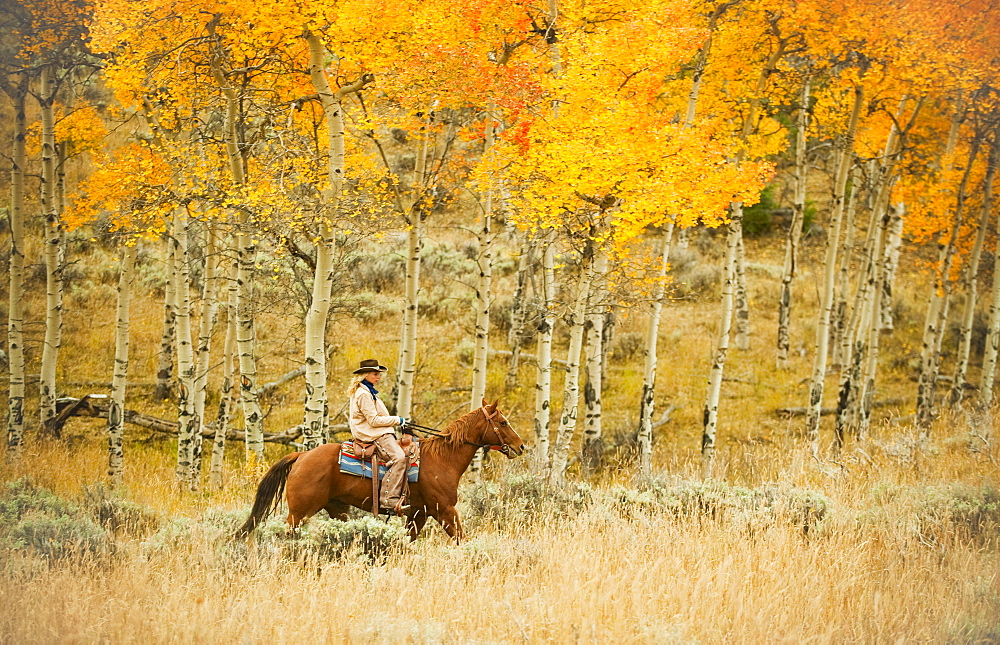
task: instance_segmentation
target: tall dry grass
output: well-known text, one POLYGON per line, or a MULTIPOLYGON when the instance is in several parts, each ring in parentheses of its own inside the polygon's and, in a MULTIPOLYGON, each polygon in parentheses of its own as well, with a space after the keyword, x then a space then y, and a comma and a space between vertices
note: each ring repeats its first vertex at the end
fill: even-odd
MULTIPOLYGON (((779 465, 768 472, 776 490, 808 490, 825 499, 825 514, 806 531, 794 514, 759 513, 759 500, 733 510, 700 503, 683 507, 657 502, 656 489, 705 486, 684 477, 685 463, 651 486, 620 471, 597 482, 573 484, 584 493, 571 504, 549 492, 504 484, 528 476, 518 462, 494 464, 480 483, 462 487, 469 540, 455 548, 435 524, 414 545, 396 541, 387 554, 368 558, 358 547, 334 554, 293 548, 294 540, 231 541, 230 531, 248 509, 253 483, 233 480, 226 493, 179 493, 173 489, 170 460, 151 453, 133 460, 149 465, 132 473, 124 495, 160 517, 160 528, 117 532, 112 551, 50 559, 30 550, 8 548, 0 568, 0 641, 13 643, 168 642, 417 642, 704 642, 993 642, 1000 637, 1000 495, 997 491, 999 449, 971 438, 970 427, 956 422, 947 440, 904 453, 896 446, 869 444, 866 451, 852 450, 839 465, 814 463, 802 450, 759 452, 779 465)), ((79 485, 97 480, 102 451, 85 445, 69 457, 59 444, 38 445, 18 463, 1 468, 0 479, 8 482, 26 473, 68 499, 79 485)), ((731 489, 719 481, 712 495, 730 491, 736 501, 755 489, 731 489)), ((723 453, 719 459, 731 463, 735 453, 723 453)))

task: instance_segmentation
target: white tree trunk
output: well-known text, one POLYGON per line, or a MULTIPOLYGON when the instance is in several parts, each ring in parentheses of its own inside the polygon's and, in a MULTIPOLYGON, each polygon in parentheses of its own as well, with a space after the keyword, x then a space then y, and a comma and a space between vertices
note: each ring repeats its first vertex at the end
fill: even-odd
POLYGON ((533 255, 534 245, 529 242, 528 233, 520 235, 515 231, 520 247, 515 289, 512 300, 511 327, 508 336, 508 342, 511 352, 511 356, 508 363, 505 386, 508 391, 517 386, 521 350, 524 343, 525 331, 529 316, 533 317, 535 312, 529 312, 529 303, 526 295, 529 277, 529 273, 533 268, 533 255))
MULTIPOLYGON (((1000 248, 995 248, 994 253, 994 262, 991 304, 990 308, 989 325, 986 339, 980 385, 980 395, 983 405, 988 407, 992 404, 998 351, 1000 347, 1000 248)), ((993 177, 996 171, 1000 133, 996 131, 991 149, 991 162, 987 174, 989 180, 985 182, 983 196, 983 212, 991 212, 993 199, 993 177)), ((1000 220, 997 227, 1000 228, 1000 220)))
POLYGON ((189 476, 194 485, 200 480, 202 445, 200 430, 207 418, 205 407, 210 366, 212 333, 216 323, 218 306, 217 291, 217 268, 219 264, 217 253, 216 234, 209 223, 205 231, 205 262, 203 276, 201 303, 201 312, 196 353, 196 366, 194 376, 194 404, 195 426, 199 430, 192 443, 191 465, 189 476))
POLYGON ((227 428, 229 424, 234 404, 233 396, 234 378, 234 362, 236 354, 236 325, 237 289, 235 277, 237 270, 236 263, 227 259, 226 264, 230 265, 226 273, 227 286, 226 323, 226 331, 224 345, 223 370, 223 378, 220 390, 218 412, 216 418, 216 425, 213 440, 209 479, 210 487, 217 490, 222 487, 223 468, 227 428))
MULTIPOLYGON (((487 358, 489 345, 490 310, 492 295, 492 275, 493 253, 491 225, 493 216, 493 198, 494 192, 491 185, 484 196, 483 217, 482 225, 477 236, 479 252, 479 274, 476 295, 475 346, 474 351, 472 389, 470 400, 470 411, 479 408, 486 393, 487 358)), ((489 154, 494 142, 494 117, 491 103, 487 116, 485 138, 484 157, 489 154)), ((478 469, 480 459, 475 459, 473 465, 478 469)))
POLYGON ((923 440, 928 437, 931 424, 936 415, 935 406, 935 388, 940 365, 940 350, 946 324, 951 292, 951 271, 956 251, 959 231, 963 220, 967 186, 979 145, 978 139, 970 150, 968 163, 957 190, 955 211, 947 242, 940 246, 938 265, 924 328, 918 389, 916 417, 917 425, 920 429, 920 436, 923 440))
POLYGON ((194 353, 192 344, 190 282, 189 226, 187 214, 181 209, 177 209, 174 219, 175 269, 177 277, 177 355, 178 377, 178 419, 177 468, 176 475, 178 482, 194 488, 197 480, 192 475, 192 464, 195 441, 200 441, 200 424, 195 412, 195 372, 194 353))
MULTIPOLYGON (((174 307, 174 303, 176 299, 174 273, 168 270, 165 290, 163 311, 164 315, 161 337, 156 378, 156 384, 153 396, 154 400, 166 400, 170 398, 173 387, 173 372, 174 366, 173 359, 175 351, 175 323, 176 313, 174 307)), ((169 267, 172 262, 173 244, 165 238, 164 243, 165 249, 164 256, 169 267)))
MULTIPOLYGON (((870 417, 873 403, 881 327, 881 301, 884 291, 883 287, 885 278, 888 272, 888 255, 885 241, 893 219, 902 219, 903 205, 897 204, 892 215, 888 213, 889 206, 879 203, 878 207, 883 214, 876 232, 876 237, 873 248, 871 273, 873 281, 870 289, 871 299, 868 315, 867 326, 863 333, 867 333, 867 351, 862 379, 862 387, 857 434, 859 441, 866 438, 870 425, 870 417)), ((889 200, 888 190, 884 199, 889 200)))
POLYGON ((405 279, 405 298, 406 302, 403 315, 400 348, 395 387, 395 413, 403 417, 410 417, 412 410, 412 401, 416 362, 416 341, 419 318, 419 284, 421 264, 421 255, 424 239, 423 207, 419 202, 426 184, 426 171, 430 149, 429 141, 430 135, 425 134, 415 164, 415 198, 409 209, 408 251, 407 255, 405 279))
POLYGON ((9 214, 11 245, 9 268, 9 302, 7 332, 7 344, 9 364, 7 426, 7 458, 11 459, 18 455, 24 435, 25 370, 23 344, 24 261, 25 257, 24 223, 24 189, 26 121, 25 105, 27 93, 27 74, 22 72, 22 79, 12 91, 12 98, 14 105, 14 124, 11 178, 11 198, 9 214))
POLYGON ((549 455, 549 428, 551 412, 552 344, 555 319, 554 313, 556 288, 555 279, 555 253, 553 236, 549 235, 545 241, 542 251, 542 317, 538 328, 537 347, 536 351, 538 372, 535 388, 535 403, 534 424, 536 469, 538 473, 547 476, 550 464, 549 455))
POLYGON ((847 202, 845 215, 843 241, 840 246, 839 255, 839 276, 836 280, 836 303, 832 313, 831 327, 832 331, 833 355, 831 361, 833 368, 840 370, 844 368, 851 354, 851 343, 847 328, 848 319, 851 313, 848 303, 850 292, 850 274, 854 252, 855 218, 860 187, 860 166, 854 165, 851 170, 850 191, 846 198, 847 202))
POLYGON ((900 212, 900 216, 893 216, 888 233, 885 252, 885 263, 886 273, 883 280, 880 322, 882 331, 892 331, 894 327, 894 318, 892 308, 892 287, 898 267, 902 244, 903 218, 900 212))
POLYGON ((414 213, 414 220, 408 233, 408 251, 406 264, 405 287, 406 304, 404 309, 399 364, 397 371, 397 387, 396 414, 408 418, 412 411, 412 392, 416 361, 416 340, 418 320, 420 259, 423 243, 423 227, 422 218, 419 213, 414 213))
MULTIPOLYGON (((257 391, 257 367, 254 352, 255 338, 252 283, 257 253, 257 244, 250 232, 250 217, 244 209, 238 209, 236 219, 236 232, 235 241, 238 254, 237 277, 237 341, 240 378, 240 396, 243 415, 248 466, 252 468, 263 462, 263 416, 260 408, 257 391)), ((242 195, 247 183, 246 173, 239 147, 238 125, 240 97, 221 69, 221 52, 215 51, 210 59, 211 71, 226 100, 225 129, 225 140, 227 157, 238 197, 242 195)))
POLYGON ((584 251, 577 288, 577 294, 570 317, 570 338, 566 361, 568 368, 564 388, 562 412, 557 430, 553 452, 550 480, 557 485, 563 481, 568 462, 570 447, 576 430, 578 413, 580 364, 588 301, 593 270, 592 248, 584 251))
POLYGON ((833 303, 837 254, 845 203, 847 181, 854 154, 853 149, 864 93, 862 86, 856 86, 852 111, 841 147, 833 191, 833 208, 832 227, 828 237, 824 265, 824 281, 816 334, 816 346, 806 421, 806 432, 814 455, 818 454, 819 444, 819 421, 827 366, 828 350, 829 328, 833 303))
POLYGON ((735 274, 734 309, 737 330, 736 337, 736 347, 741 350, 750 350, 750 322, 748 296, 746 278, 745 249, 741 226, 734 269, 735 274))
POLYGON ((602 398, 605 349, 603 341, 604 337, 607 291, 606 286, 608 258, 605 249, 597 248, 595 252, 590 290, 590 299, 585 321, 586 341, 585 356, 586 382, 584 388, 585 417, 584 422, 584 441, 583 448, 585 453, 595 448, 602 435, 602 398))
POLYGON ((954 405, 963 399, 971 348, 972 331, 978 296, 978 277, 980 260, 991 213, 992 203, 992 184, 995 178, 998 161, 998 142, 994 140, 990 149, 983 189, 983 204, 974 244, 966 269, 963 282, 966 299, 962 322, 958 359, 950 400, 954 405))
POLYGON ((701 451, 701 476, 706 479, 711 476, 717 435, 718 411, 724 368, 729 346, 734 310, 734 301, 736 262, 739 244, 742 237, 742 204, 737 202, 731 205, 731 219, 728 225, 727 244, 718 339, 713 357, 703 415, 703 429, 701 451))
MULTIPOLYGON (((833 446, 834 453, 838 454, 843 445, 847 430, 851 428, 856 429, 860 413, 859 406, 863 389, 865 360, 867 355, 869 336, 867 332, 870 322, 872 299, 872 289, 875 282, 876 235, 881 229, 881 222, 878 198, 872 198, 870 206, 871 213, 862 250, 862 261, 858 276, 850 318, 843 330, 843 342, 846 348, 844 355, 848 363, 842 368, 833 446)), ((873 190, 882 195, 882 180, 874 180, 873 190)))
POLYGON ((39 396, 39 428, 48 432, 56 413, 55 402, 57 397, 56 382, 56 372, 61 341, 62 315, 62 294, 63 290, 62 269, 64 251, 62 227, 57 212, 56 197, 54 97, 53 70, 50 64, 42 68, 39 100, 41 123, 42 158, 41 179, 41 201, 45 235, 46 304, 45 330, 40 369, 39 396))
POLYGON ((310 54, 310 80, 320 99, 328 129, 328 152, 327 177, 330 186, 322 195, 321 209, 318 214, 320 235, 316 245, 317 255, 310 306, 306 316, 305 360, 306 368, 306 399, 304 409, 304 446, 306 450, 316 447, 324 441, 328 417, 328 405, 325 337, 329 313, 333 280, 333 260, 335 241, 331 219, 338 209, 342 192, 345 169, 344 123, 342 107, 342 100, 345 95, 359 90, 366 84, 365 80, 333 90, 325 73, 327 53, 317 34, 309 32, 306 36, 310 54))
POLYGON ((640 470, 641 474, 647 477, 651 474, 652 458, 652 424, 658 355, 657 350, 661 312, 666 291, 665 287, 672 237, 675 224, 672 218, 667 224, 660 248, 661 266, 658 276, 659 280, 654 291, 643 350, 644 366, 643 387, 640 408, 640 417, 638 437, 640 470))
POLYGON ((787 240, 782 274, 781 291, 779 298, 779 320, 777 338, 776 365, 778 369, 787 369, 788 363, 792 293, 792 282, 797 271, 798 250, 801 237, 806 201, 806 190, 808 174, 806 152, 808 120, 808 107, 811 81, 807 78, 803 86, 796 126, 795 173, 795 189, 793 203, 793 214, 787 240))
POLYGON ((115 357, 107 422, 108 444, 108 474, 115 486, 120 486, 123 481, 123 457, 124 414, 129 355, 130 296, 135 273, 135 264, 137 252, 137 246, 125 244, 121 251, 121 261, 118 291, 116 326, 115 357))

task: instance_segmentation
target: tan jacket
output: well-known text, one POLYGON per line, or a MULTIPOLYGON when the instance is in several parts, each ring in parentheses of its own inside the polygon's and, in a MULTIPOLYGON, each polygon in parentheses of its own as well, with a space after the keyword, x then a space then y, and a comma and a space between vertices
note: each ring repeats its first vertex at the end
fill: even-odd
POLYGON ((371 442, 381 435, 394 433, 394 428, 399 422, 399 417, 390 415, 382 400, 374 397, 364 384, 359 384, 351 397, 349 409, 349 423, 352 435, 355 439, 366 442, 371 442))

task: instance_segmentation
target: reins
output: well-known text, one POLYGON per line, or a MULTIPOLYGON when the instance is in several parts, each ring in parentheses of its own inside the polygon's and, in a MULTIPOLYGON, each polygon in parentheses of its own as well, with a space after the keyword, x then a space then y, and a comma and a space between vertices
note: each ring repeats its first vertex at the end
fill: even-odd
MULTIPOLYGON (((407 421, 405 427, 420 430, 434 437, 443 438, 450 438, 452 434, 442 433, 436 429, 407 421)), ((510 450, 510 446, 505 443, 498 445, 482 442, 482 436, 479 443, 472 442, 468 440, 463 440, 465 444, 476 446, 477 448, 488 447, 492 450, 496 450, 506 455, 510 450)), ((492 428, 498 440, 502 440, 500 436, 499 428, 493 423, 493 418, 500 415, 499 411, 494 411, 494 414, 488 414, 485 407, 480 408, 486 418, 488 428, 492 428)), ((483 430, 483 436, 484 438, 487 430, 483 430)))

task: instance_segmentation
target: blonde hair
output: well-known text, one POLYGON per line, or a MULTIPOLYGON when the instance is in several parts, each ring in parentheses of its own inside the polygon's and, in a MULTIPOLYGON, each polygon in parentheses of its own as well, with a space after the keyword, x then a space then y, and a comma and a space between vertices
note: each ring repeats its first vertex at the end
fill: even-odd
POLYGON ((353 396, 353 393, 365 378, 367 374, 367 372, 359 374, 354 374, 351 379, 350 384, 347 389, 348 396, 353 396))

